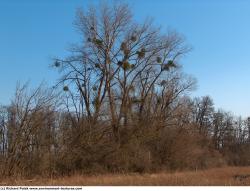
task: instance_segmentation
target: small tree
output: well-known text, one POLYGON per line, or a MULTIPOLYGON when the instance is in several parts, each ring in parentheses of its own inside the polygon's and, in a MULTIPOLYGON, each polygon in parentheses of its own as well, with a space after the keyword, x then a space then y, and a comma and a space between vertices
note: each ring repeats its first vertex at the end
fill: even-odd
POLYGON ((51 118, 54 114, 56 105, 55 96, 52 90, 43 88, 42 85, 33 91, 29 92, 27 84, 26 85, 17 87, 15 96, 11 104, 8 108, 8 121, 6 125, 6 132, 8 137, 7 152, 3 175, 13 175, 16 173, 30 173, 36 169, 37 171, 40 167, 32 165, 37 159, 39 163, 39 157, 44 154, 44 150, 45 146, 48 148, 47 152, 51 152, 52 144, 48 139, 42 139, 48 136, 43 133, 49 132, 51 137, 51 122, 51 118))

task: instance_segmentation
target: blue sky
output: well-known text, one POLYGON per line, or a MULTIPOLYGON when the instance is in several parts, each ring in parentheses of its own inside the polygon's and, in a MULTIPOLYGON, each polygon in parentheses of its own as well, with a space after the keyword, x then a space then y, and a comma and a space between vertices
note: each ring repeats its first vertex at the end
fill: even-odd
MULTIPOLYGON (((156 24, 161 25, 163 30, 170 28, 174 29, 185 36, 187 43, 192 46, 193 50, 185 57, 182 60, 183 67, 185 72, 196 77, 198 81, 198 89, 192 94, 196 96, 209 95, 213 98, 216 107, 231 111, 236 114, 246 116, 250 115, 250 27, 250 1, 246 0, 158 0, 126 0, 130 5, 135 18, 139 23, 148 17, 153 17, 156 24)), ((24 82, 29 80, 32 86, 36 86, 42 81, 48 81, 49 86, 53 84, 59 76, 56 72, 49 68, 54 56, 62 57, 67 55, 67 49, 72 42, 78 42, 78 35, 72 25, 75 17, 75 12, 78 7, 85 7, 89 4, 98 2, 99 1, 76 0, 0 0, 0 7, 0 103, 4 104, 8 103, 14 92, 17 81, 24 82)))

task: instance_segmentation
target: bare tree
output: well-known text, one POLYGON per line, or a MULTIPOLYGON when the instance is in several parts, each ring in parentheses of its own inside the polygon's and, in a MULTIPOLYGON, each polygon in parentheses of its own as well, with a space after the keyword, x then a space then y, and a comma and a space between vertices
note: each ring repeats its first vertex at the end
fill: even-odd
POLYGON ((15 96, 11 104, 8 108, 8 121, 6 126, 7 130, 8 142, 8 150, 5 164, 4 175, 10 175, 14 173, 18 173, 18 170, 25 170, 21 168, 27 167, 27 156, 31 156, 32 152, 36 152, 37 150, 44 142, 41 141, 39 131, 44 127, 49 128, 47 123, 53 114, 56 105, 55 98, 53 92, 49 89, 44 89, 42 85, 33 91, 29 92, 27 84, 26 85, 17 87, 15 96))
POLYGON ((210 132, 211 134, 212 129, 211 128, 213 120, 213 116, 214 110, 213 103, 212 99, 208 96, 205 96, 201 98, 196 98, 194 99, 193 108, 193 115, 195 123, 198 124, 199 129, 199 133, 204 134, 202 135, 208 136, 210 132))
POLYGON ((79 9, 75 25, 80 32, 82 39, 82 44, 73 47, 71 56, 64 60, 56 59, 55 66, 59 68, 64 73, 59 83, 66 84, 63 89, 68 92, 73 108, 79 119, 86 116, 92 125, 101 117, 100 111, 104 108, 108 109, 104 116, 109 119, 113 130, 113 135, 116 141, 119 141, 119 129, 123 120, 126 127, 130 110, 133 101, 139 103, 139 115, 141 116, 148 98, 157 87, 164 78, 168 72, 177 67, 177 60, 189 50, 185 44, 183 38, 175 32, 169 32, 163 35, 159 28, 153 27, 152 22, 147 20, 144 24, 138 24, 133 22, 130 10, 127 5, 116 4, 112 7, 103 5, 99 13, 94 7, 85 12, 79 9))

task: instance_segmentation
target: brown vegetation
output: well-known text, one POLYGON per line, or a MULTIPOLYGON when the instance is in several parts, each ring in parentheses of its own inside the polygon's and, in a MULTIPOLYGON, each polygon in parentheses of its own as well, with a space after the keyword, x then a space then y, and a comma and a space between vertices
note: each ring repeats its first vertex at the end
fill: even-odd
POLYGON ((65 186, 250 186, 250 167, 226 167, 224 168, 217 168, 206 170, 198 171, 176 172, 171 173, 167 173, 139 174, 118 174, 96 175, 76 175, 68 177, 58 178, 48 178, 20 179, 11 179, 1 180, 0 185, 8 185, 15 186, 13 185, 24 186, 65 186))
POLYGON ((206 96, 199 98, 192 98, 188 95, 195 87, 195 80, 182 72, 179 62, 182 55, 186 54, 189 49, 182 37, 174 31, 164 34, 149 21, 142 24, 133 22, 130 10, 126 5, 114 5, 114 7, 101 6, 101 10, 90 9, 85 12, 79 10, 75 24, 81 35, 81 44, 73 46, 70 56, 64 59, 55 59, 54 67, 59 70, 61 77, 57 85, 52 88, 46 88, 42 86, 32 91, 26 86, 19 86, 10 105, 1 107, 0 114, 0 176, 5 177, 25 177, 32 178, 38 176, 48 177, 61 176, 68 176, 74 174, 129 173, 153 173, 164 170, 192 170, 212 168, 227 165, 250 165, 250 122, 236 117, 225 111, 215 111, 211 97, 206 96))

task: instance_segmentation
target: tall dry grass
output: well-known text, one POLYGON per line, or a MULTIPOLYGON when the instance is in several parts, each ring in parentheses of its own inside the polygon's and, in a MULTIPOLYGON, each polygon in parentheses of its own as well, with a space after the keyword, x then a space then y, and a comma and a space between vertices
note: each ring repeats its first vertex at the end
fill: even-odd
POLYGON ((8 179, 0 181, 0 185, 8 185, 15 186, 13 185, 24 186, 86 186, 128 186, 132 185, 137 186, 239 186, 250 185, 250 177, 246 176, 250 174, 250 167, 226 167, 224 168, 216 168, 207 170, 199 171, 177 172, 172 173, 168 173, 164 172, 155 174, 120 174, 94 175, 90 176, 82 175, 77 175, 69 177, 64 177, 52 179, 36 178, 31 180, 17 179, 8 179))

